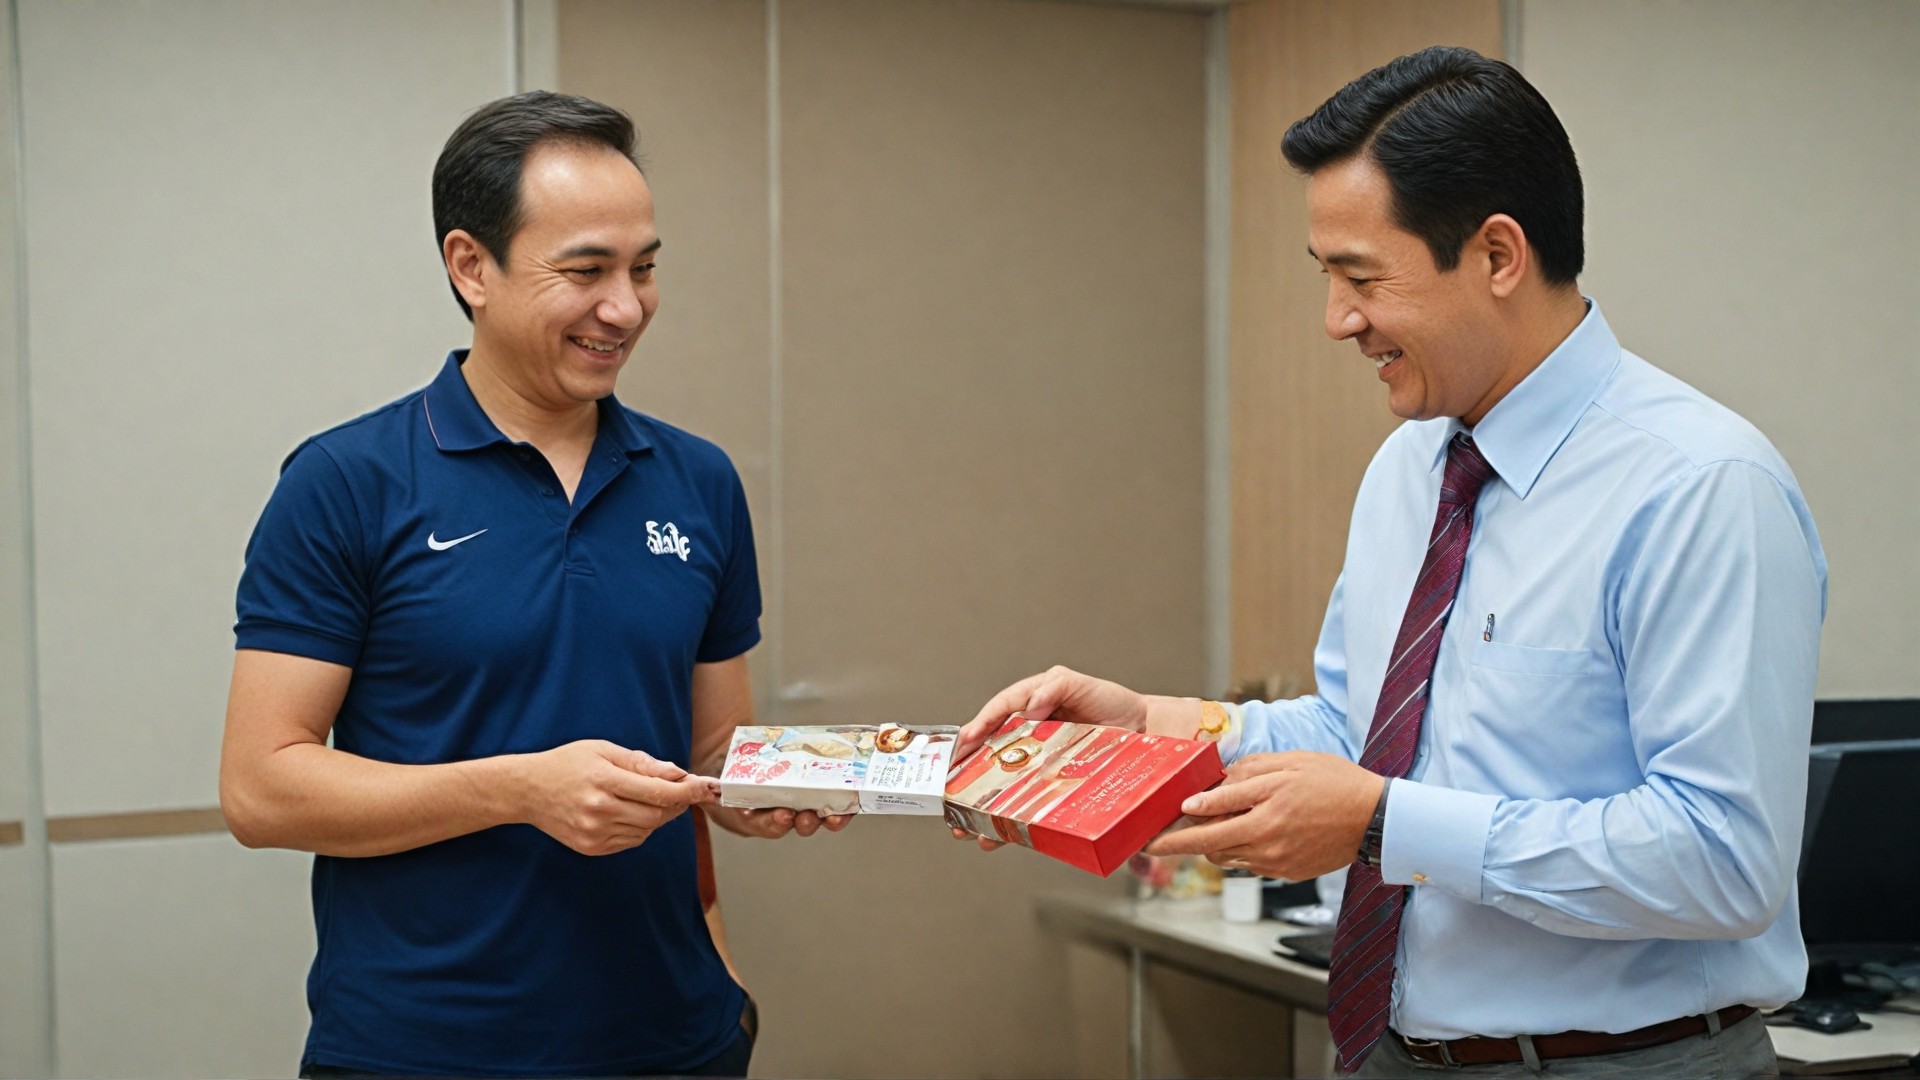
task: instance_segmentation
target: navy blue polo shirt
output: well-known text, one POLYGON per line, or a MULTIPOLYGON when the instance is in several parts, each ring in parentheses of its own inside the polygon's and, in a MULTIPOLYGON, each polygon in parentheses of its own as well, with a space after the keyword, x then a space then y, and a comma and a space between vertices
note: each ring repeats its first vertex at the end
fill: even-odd
MULTIPOLYGON (((293 452, 251 539, 238 594, 237 647, 300 655, 353 668, 332 736, 337 749, 384 762, 430 764, 549 749, 579 739, 605 739, 686 766, 690 756, 692 667, 737 656, 757 642, 760 600, 748 509, 735 469, 716 445, 603 398, 595 444, 571 504, 541 454, 504 436, 481 410, 461 374, 462 349, 427 388, 308 440, 293 452)), ((682 814, 637 848, 611 856, 583 857, 528 825, 501 826, 399 854, 368 858, 316 857, 312 885, 319 949, 307 984, 312 1023, 304 1060, 383 1073, 523 1076, 674 1071, 710 1060, 736 1036, 743 997, 714 950, 698 898, 693 828, 682 814)))

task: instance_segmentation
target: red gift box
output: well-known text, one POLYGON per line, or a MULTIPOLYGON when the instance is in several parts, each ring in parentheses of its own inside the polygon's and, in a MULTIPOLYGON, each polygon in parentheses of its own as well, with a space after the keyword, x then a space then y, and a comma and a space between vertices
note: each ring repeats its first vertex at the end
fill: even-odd
POLYGON ((1181 816, 1180 806, 1189 796, 1214 786, 1225 777, 1216 743, 1125 731, 1119 728, 1016 718, 950 772, 946 789, 946 817, 950 825, 990 838, 1025 846, 1105 877, 1181 816))

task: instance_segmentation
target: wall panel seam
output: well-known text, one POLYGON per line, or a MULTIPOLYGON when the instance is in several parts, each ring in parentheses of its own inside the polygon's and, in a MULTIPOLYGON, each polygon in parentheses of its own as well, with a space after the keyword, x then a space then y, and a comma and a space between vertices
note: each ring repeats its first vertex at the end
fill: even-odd
POLYGON ((55 972, 51 858, 46 829, 41 702, 39 684, 38 616, 33 475, 29 296, 27 247, 28 197, 22 21, 18 0, 8 0, 6 15, 9 35, 8 77, 11 87, 12 156, 15 179, 13 204, 15 296, 16 457, 21 505, 21 613, 23 653, 25 815, 21 838, 33 853, 31 859, 38 886, 35 891, 42 943, 39 988, 45 1002, 46 1020, 41 1056, 51 1075, 58 1075, 58 1004, 54 986, 55 972))
POLYGON ((1204 259, 1205 273, 1204 420, 1205 430, 1204 477, 1205 550, 1204 587, 1206 695, 1225 694, 1232 681, 1231 469, 1230 380, 1231 108, 1229 14, 1223 7, 1209 14, 1205 66, 1205 212, 1204 259))
POLYGON ((767 106, 769 300, 768 333, 768 380, 769 402, 767 554, 763 606, 765 612, 769 695, 766 711, 771 722, 785 723, 784 692, 786 687, 784 618, 785 562, 784 464, 783 289, 780 26, 780 0, 765 0, 767 106))
POLYGON ((49 843, 64 843, 137 838, 225 833, 227 829, 222 813, 216 806, 191 808, 61 816, 47 819, 47 835, 49 843))
MULTIPOLYGON (((48 843, 63 843, 95 840, 225 833, 227 829, 222 813, 217 807, 195 808, 52 817, 46 821, 45 832, 48 843)), ((0 821, 0 847, 23 845, 27 841, 26 823, 20 821, 0 821)))
POLYGON ((507 24, 506 43, 506 53, 507 95, 514 95, 524 91, 522 58, 523 40, 523 0, 505 0, 505 16, 507 24))

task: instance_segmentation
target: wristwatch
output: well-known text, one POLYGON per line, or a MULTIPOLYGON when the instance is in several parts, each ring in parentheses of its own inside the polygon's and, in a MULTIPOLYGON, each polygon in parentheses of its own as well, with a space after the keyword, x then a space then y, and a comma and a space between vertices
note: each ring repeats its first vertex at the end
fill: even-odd
POLYGON ((1360 864, 1379 869, 1383 842, 1385 817, 1393 778, 1385 778, 1380 796, 1356 858, 1360 864))
POLYGON ((1231 726, 1231 717, 1224 705, 1218 701, 1205 700, 1201 701, 1201 722, 1193 737, 1200 741, 1218 741, 1227 733, 1231 726))

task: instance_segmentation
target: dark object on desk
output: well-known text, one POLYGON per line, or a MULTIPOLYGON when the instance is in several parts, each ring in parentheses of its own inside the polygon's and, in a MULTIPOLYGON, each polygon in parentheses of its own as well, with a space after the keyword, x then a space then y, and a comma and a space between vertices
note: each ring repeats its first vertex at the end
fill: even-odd
POLYGON ((1282 935, 1276 941, 1273 948, 1274 953, 1307 965, 1324 969, 1329 968, 1334 941, 1334 932, 1326 932, 1282 935))
POLYGON ((1810 756, 1806 829, 1798 875, 1802 931, 1808 945, 1817 952, 1822 946, 1853 952, 1884 948, 1890 955, 1920 943, 1920 907, 1909 900, 1920 893, 1920 802, 1913 794, 1914 777, 1920 776, 1920 737, 1814 745, 1810 756))
POLYGON ((1909 972, 1920 959, 1920 949, 1885 945, 1849 946, 1815 943, 1809 949, 1810 967, 1802 1001, 1836 1001, 1863 1012, 1876 1011, 1889 1000, 1920 988, 1909 988, 1910 977, 1896 980, 1889 976, 1909 972))
POLYGON ((1920 699, 1840 700, 1815 701, 1811 741, 1816 745, 1920 738, 1920 699))
POLYGON ((1262 896, 1262 918, 1278 919, 1280 910, 1291 907, 1316 904, 1318 900, 1316 878, 1302 881, 1282 881, 1268 880, 1263 883, 1262 896))
POLYGON ((1863 1021, 1853 1008, 1842 1002, 1829 999, 1804 999, 1788 1006, 1783 1012, 1790 1023, 1828 1034, 1835 1034, 1856 1029, 1867 1030, 1873 1026, 1863 1021))

